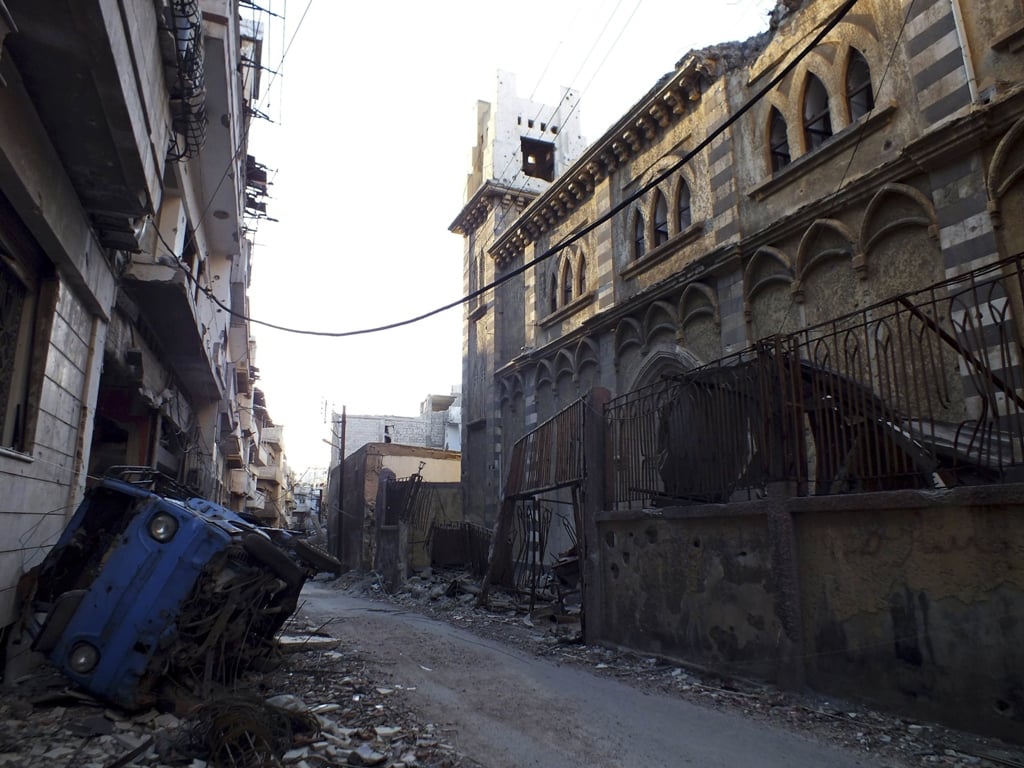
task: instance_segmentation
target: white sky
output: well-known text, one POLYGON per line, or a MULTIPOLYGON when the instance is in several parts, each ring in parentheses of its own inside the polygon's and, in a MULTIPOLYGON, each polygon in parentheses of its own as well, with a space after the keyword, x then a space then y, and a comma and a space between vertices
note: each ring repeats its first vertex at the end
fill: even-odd
MULTIPOLYGON (((255 240, 250 316, 286 327, 324 331, 356 330, 403 320, 456 300, 462 292, 462 238, 447 231, 462 206, 474 135, 476 100, 493 100, 497 69, 515 73, 519 96, 554 104, 565 86, 581 91, 581 129, 592 143, 689 50, 724 41, 744 39, 765 29, 774 0, 519 0, 502 4, 480 0, 396 0, 357 4, 335 0, 258 0, 257 4, 286 17, 266 30, 263 64, 280 72, 258 105, 274 122, 254 121, 249 150, 274 173, 267 213, 279 222, 261 221, 255 240), (282 67, 282 53, 295 34, 282 67)), ((358 337, 336 339, 296 335, 253 325, 262 387, 274 423, 283 424, 289 466, 297 472, 327 465, 330 409, 356 414, 416 415, 427 393, 447 394, 461 383, 462 308, 404 328, 358 337)))

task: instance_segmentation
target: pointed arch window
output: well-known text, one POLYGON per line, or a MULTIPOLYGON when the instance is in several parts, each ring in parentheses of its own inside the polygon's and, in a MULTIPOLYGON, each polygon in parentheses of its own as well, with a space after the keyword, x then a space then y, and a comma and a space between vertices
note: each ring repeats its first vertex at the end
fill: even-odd
POLYGON ((558 308, 558 278, 557 274, 552 274, 551 276, 549 288, 549 312, 555 312, 558 308))
POLYGON ((820 79, 813 74, 809 74, 804 96, 803 112, 805 141, 807 151, 815 150, 832 136, 832 129, 830 117, 828 92, 820 79))
POLYGON ((659 190, 655 190, 653 211, 654 237, 653 247, 656 248, 666 242, 669 238, 668 206, 665 197, 659 190))
POLYGON ((587 265, 585 256, 582 252, 579 257, 579 261, 576 278, 577 278, 577 296, 581 296, 586 293, 587 285, 586 273, 587 265))
POLYGON ((678 186, 676 200, 676 221, 678 232, 684 232, 692 225, 691 195, 689 187, 685 179, 680 178, 678 186))
POLYGON ((771 167, 773 172, 777 172, 790 163, 791 159, 786 122, 778 108, 772 107, 769 122, 769 138, 771 167))
POLYGON ((563 263, 562 267, 561 284, 561 292, 562 290, 561 301, 562 305, 565 306, 572 302, 573 296, 573 273, 570 259, 566 258, 563 263))
POLYGON ((849 113, 850 121, 855 122, 875 108, 869 66, 863 54, 856 49, 851 49, 846 72, 846 96, 849 113))
POLYGON ((639 209, 634 209, 633 218, 633 232, 632 253, 633 259, 639 259, 645 254, 646 248, 645 223, 642 214, 639 209))

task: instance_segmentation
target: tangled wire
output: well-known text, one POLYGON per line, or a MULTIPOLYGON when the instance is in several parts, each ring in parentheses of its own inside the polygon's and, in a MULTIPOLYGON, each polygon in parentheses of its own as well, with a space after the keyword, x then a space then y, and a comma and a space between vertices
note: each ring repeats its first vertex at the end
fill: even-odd
POLYGON ((281 768, 282 764, 280 757, 292 747, 297 738, 315 739, 320 734, 320 725, 316 716, 307 711, 297 711, 274 705, 255 697, 233 694, 214 698, 197 707, 191 715, 184 748, 191 756, 204 758, 213 768, 281 768))

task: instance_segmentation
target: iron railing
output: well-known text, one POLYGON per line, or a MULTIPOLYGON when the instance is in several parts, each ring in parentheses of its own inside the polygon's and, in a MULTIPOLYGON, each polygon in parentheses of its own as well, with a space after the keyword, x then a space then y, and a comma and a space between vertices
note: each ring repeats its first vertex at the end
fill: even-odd
POLYGON ((1018 319, 1024 279, 1021 258, 1015 258, 794 333, 763 340, 753 348, 616 398, 606 407, 611 502, 619 507, 664 502, 716 502, 773 495, 806 495, 906 488, 934 488, 1014 479, 1024 460, 1024 381, 1018 319))
POLYGON ((584 464, 583 441, 586 399, 579 399, 522 437, 514 444, 508 464, 508 473, 505 484, 505 498, 517 497, 523 498, 579 482, 584 478, 584 464))

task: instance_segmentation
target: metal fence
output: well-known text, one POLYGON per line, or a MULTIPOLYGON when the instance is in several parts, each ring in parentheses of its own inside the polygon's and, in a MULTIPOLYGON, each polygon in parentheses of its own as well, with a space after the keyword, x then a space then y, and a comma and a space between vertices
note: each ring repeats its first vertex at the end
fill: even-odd
POLYGON ((751 349, 616 398, 606 407, 611 502, 619 507, 664 502, 717 502, 774 495, 807 495, 907 488, 934 488, 1014 479, 1024 460, 1022 353, 1017 325, 1024 277, 1021 260, 1016 258, 797 332, 761 341, 751 349))
POLYGON ((586 401, 581 398, 567 407, 516 442, 512 450, 505 485, 505 498, 529 496, 578 482, 584 477, 583 435, 586 401))

